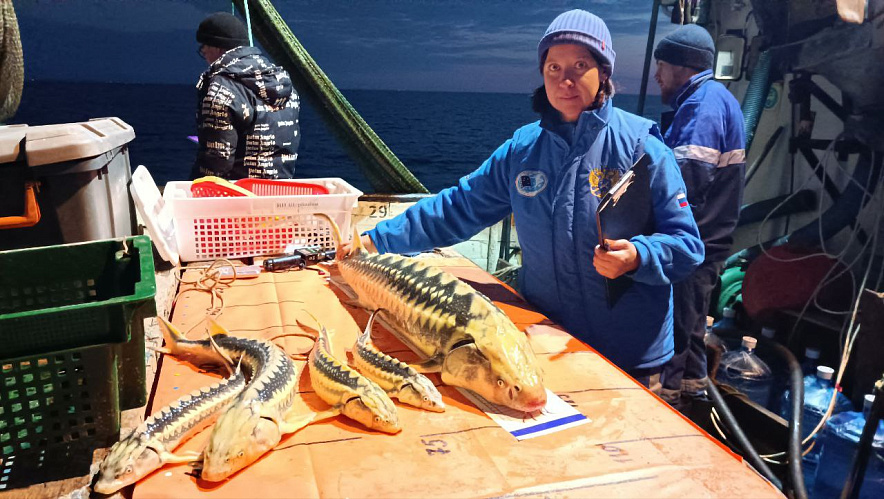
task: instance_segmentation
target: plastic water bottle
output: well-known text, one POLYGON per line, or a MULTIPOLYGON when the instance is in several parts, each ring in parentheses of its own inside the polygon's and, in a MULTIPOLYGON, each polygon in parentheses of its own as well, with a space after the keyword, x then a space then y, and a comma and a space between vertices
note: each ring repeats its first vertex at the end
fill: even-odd
POLYGON ((805 355, 801 365, 804 376, 812 376, 816 374, 816 368, 819 364, 820 354, 820 350, 812 347, 807 347, 805 350, 805 355))
POLYGON ((739 340, 736 339, 743 335, 736 323, 736 311, 729 307, 725 307, 721 319, 714 323, 711 329, 713 334, 720 339, 725 351, 730 350, 739 349, 739 340))
POLYGON ((770 368, 754 352, 757 342, 756 338, 744 336, 742 340, 741 350, 728 352, 723 356, 717 375, 718 380, 735 388, 748 396, 750 400, 764 407, 768 402, 771 388, 772 377, 770 368))
MULTIPOLYGON (((773 412, 780 414, 788 421, 791 408, 788 396, 789 373, 787 364, 781 363, 777 365, 770 364, 774 377, 772 385, 770 402, 767 407, 773 412)), ((807 387, 808 377, 816 380, 816 369, 819 363, 820 351, 814 348, 809 347, 805 349, 805 354, 801 364, 802 372, 805 379, 805 387, 807 387)), ((807 429, 806 417, 804 417, 802 426, 807 429)), ((764 328, 761 333, 764 335, 764 328)))
MULTIPOLYGON (((789 378, 788 367, 779 357, 775 356, 766 360, 771 369, 772 375, 770 394, 768 402, 764 404, 768 409, 775 413, 779 413, 782 400, 781 394, 786 390, 789 378)), ((761 336, 769 342, 774 342, 776 335, 776 328, 764 326, 761 331, 761 336)))
POLYGON ((708 346, 712 347, 720 351, 723 355, 728 349, 723 339, 715 332, 714 325, 714 318, 711 316, 706 316, 706 332, 704 338, 704 343, 708 346))
MULTIPOLYGON (((815 374, 804 377, 804 400, 802 413, 801 436, 803 441, 815 429, 825 414, 834 393, 836 398, 833 414, 850 411, 854 408, 848 398, 841 393, 836 391, 833 380, 834 370, 826 366, 817 366, 815 374)), ((805 482, 810 486, 819 461, 820 451, 820 446, 817 442, 812 448, 802 459, 805 482)), ((791 393, 787 390, 783 395, 782 400, 781 413, 784 418, 789 419, 791 408, 791 393)))
MULTIPOLYGON (((874 400, 874 395, 865 395, 863 413, 851 411, 841 413, 831 418, 817 443, 821 449, 815 480, 811 495, 815 498, 839 497, 852 464, 868 413, 874 400)), ((873 443, 873 448, 860 492, 860 499, 879 499, 884 497, 884 421, 880 421, 873 443)))
POLYGON ((722 318, 712 326, 713 332, 721 337, 725 337, 729 334, 737 330, 736 321, 736 311, 732 308, 726 306, 723 310, 722 318))

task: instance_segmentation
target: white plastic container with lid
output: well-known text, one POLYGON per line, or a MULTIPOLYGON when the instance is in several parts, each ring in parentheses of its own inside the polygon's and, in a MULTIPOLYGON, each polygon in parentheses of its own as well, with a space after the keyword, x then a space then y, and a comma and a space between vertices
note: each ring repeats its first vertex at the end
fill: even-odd
POLYGON ((309 183, 323 187, 328 194, 266 195, 235 197, 193 197, 190 182, 169 181, 161 197, 150 175, 140 167, 135 173, 132 188, 136 206, 153 236, 164 240, 156 246, 163 257, 174 264, 176 259, 185 262, 279 254, 284 253, 287 247, 317 245, 327 248, 335 248, 330 226, 314 214, 323 212, 337 223, 344 241, 350 240, 352 211, 362 193, 341 178, 319 178, 280 180, 274 182, 309 183))

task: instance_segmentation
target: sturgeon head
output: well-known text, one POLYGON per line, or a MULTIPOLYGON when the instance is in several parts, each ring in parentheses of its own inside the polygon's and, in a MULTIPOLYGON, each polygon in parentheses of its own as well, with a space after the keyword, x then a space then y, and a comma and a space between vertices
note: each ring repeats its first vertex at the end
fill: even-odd
POLYGON ((274 420, 260 416, 260 403, 236 403, 221 415, 214 427, 209 441, 204 451, 204 458, 201 479, 214 482, 223 480, 256 461, 264 454, 273 449, 279 442, 282 436, 279 426, 274 420))
POLYGON ((400 432, 402 428, 399 422, 397 409, 383 390, 368 379, 360 379, 359 397, 354 397, 344 403, 341 409, 343 414, 371 429, 392 434, 400 432))
POLYGON ((127 486, 135 483, 163 465, 159 452, 151 446, 146 438, 126 438, 114 444, 100 466, 97 480, 93 488, 95 492, 102 494, 111 494, 127 486))
POLYGON ((445 355, 442 366, 442 380, 447 384, 467 388, 493 403, 529 413, 538 411, 546 405, 546 391, 543 385, 541 373, 534 353, 524 333, 518 330, 507 318, 492 315, 484 318, 471 320, 467 326, 467 338, 455 344, 445 355))

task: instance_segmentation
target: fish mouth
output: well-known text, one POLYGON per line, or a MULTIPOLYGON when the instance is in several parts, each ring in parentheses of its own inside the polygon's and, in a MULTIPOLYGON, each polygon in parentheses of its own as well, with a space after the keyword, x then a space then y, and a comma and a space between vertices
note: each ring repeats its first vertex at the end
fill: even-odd
POLYGON ((398 426, 391 426, 389 427, 379 428, 380 431, 391 434, 396 434, 402 431, 402 427, 398 426))
POLYGON ((93 491, 99 494, 105 495, 112 494, 127 485, 117 481, 111 482, 97 482, 93 487, 93 491))
POLYGON ((219 482, 224 480, 237 471, 232 469, 226 470, 208 470, 204 467, 200 474, 200 479, 211 482, 219 482))
POLYGON ((541 410, 546 406, 547 402, 546 392, 545 392, 540 395, 530 398, 526 397, 522 400, 515 400, 513 406, 519 410, 529 413, 533 413, 541 410))
POLYGON ((546 405, 546 400, 541 401, 525 405, 522 410, 525 412, 532 413, 542 410, 546 405))

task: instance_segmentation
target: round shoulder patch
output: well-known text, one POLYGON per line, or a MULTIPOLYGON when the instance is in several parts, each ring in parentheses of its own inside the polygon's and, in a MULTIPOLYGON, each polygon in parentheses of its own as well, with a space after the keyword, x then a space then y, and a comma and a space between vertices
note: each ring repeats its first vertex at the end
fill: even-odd
POLYGON ((515 185, 518 192, 522 195, 528 197, 533 197, 535 196, 546 188, 548 182, 546 174, 540 171, 527 170, 520 173, 516 176, 515 185))

